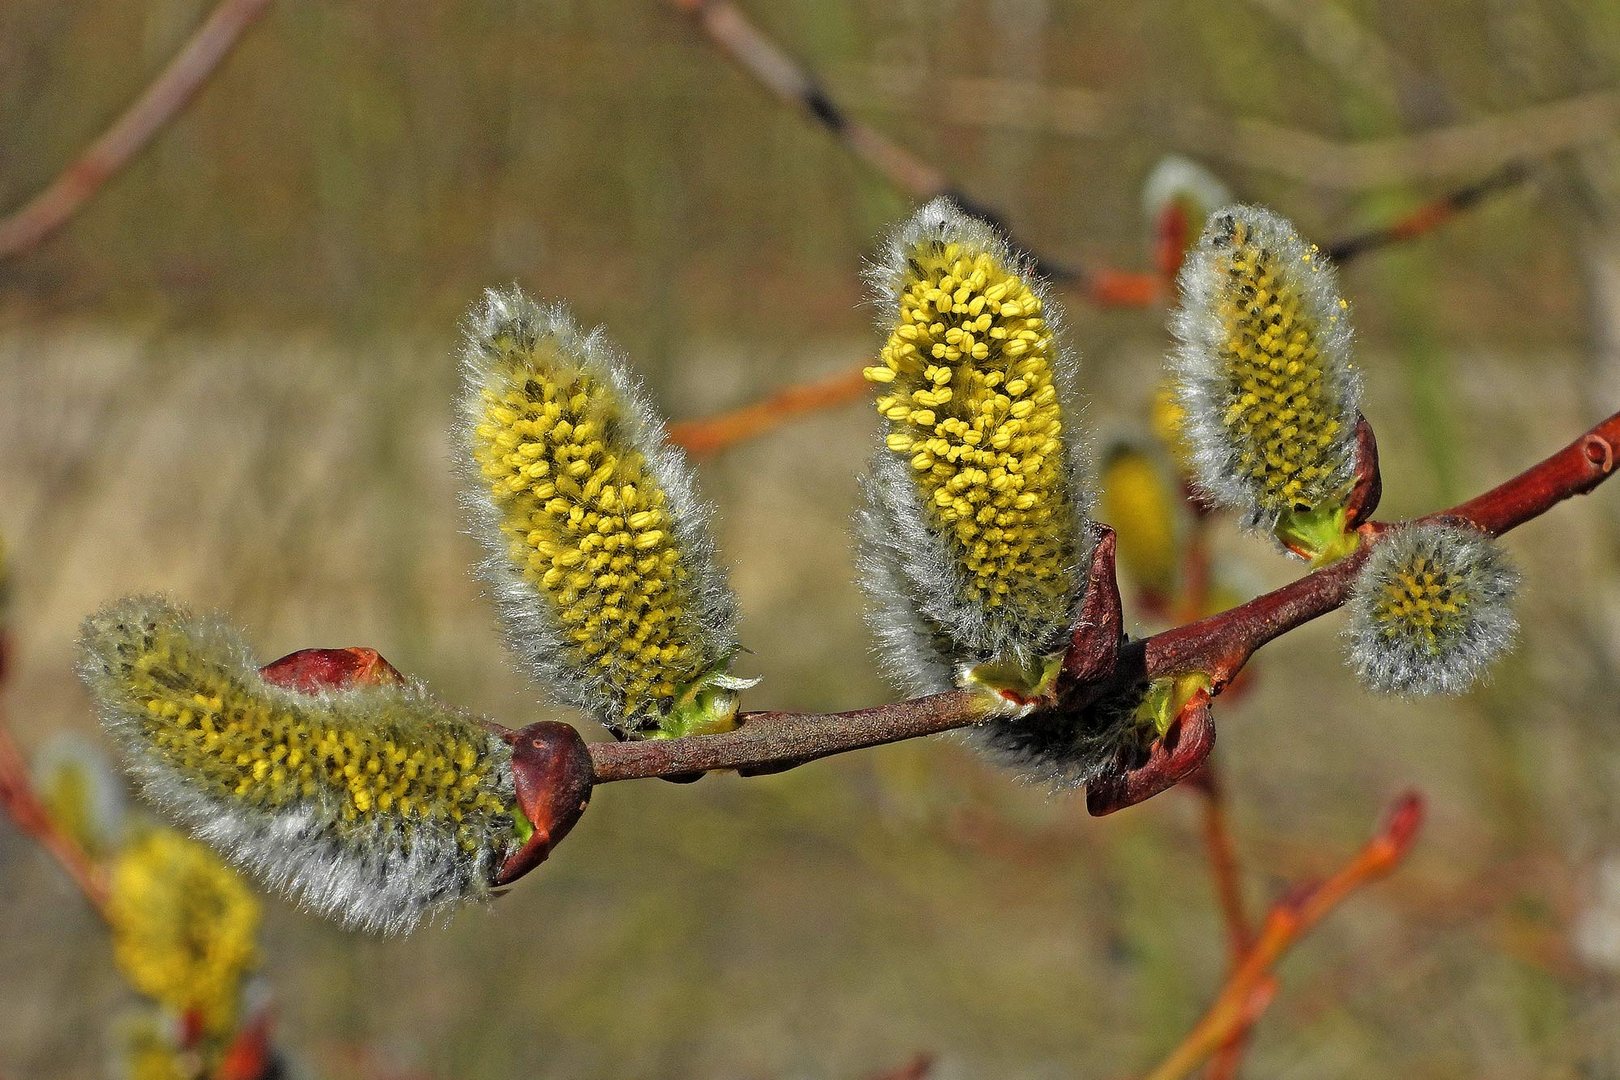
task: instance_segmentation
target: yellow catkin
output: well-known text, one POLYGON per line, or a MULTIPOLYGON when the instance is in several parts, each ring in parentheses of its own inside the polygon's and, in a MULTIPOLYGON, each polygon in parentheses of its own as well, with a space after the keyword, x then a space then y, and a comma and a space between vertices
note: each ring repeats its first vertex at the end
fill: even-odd
POLYGON ((935 534, 944 539, 964 577, 967 603, 990 609, 1008 606, 1023 618, 1064 610, 1070 596, 1077 544, 1068 478, 1060 395, 1054 381, 1055 345, 1041 298, 1015 270, 987 252, 953 241, 926 240, 911 248, 898 288, 898 312, 890 337, 865 377, 881 389, 875 405, 886 422, 886 449, 907 461, 935 534))
POLYGON ((1373 616, 1385 637, 1402 639, 1418 645, 1431 654, 1439 655, 1456 635, 1471 601, 1466 581, 1451 568, 1426 555, 1420 554, 1390 571, 1388 577, 1380 583, 1380 590, 1373 604, 1373 616))
POLYGON ((450 714, 432 718, 408 707, 392 687, 350 692, 347 710, 340 699, 307 698, 267 687, 253 672, 244 673, 206 644, 199 646, 183 622, 159 618, 132 655, 120 655, 122 669, 114 674, 121 700, 128 701, 139 722, 147 751, 203 794, 270 813, 313 801, 336 810, 338 828, 409 828, 420 822, 455 831, 463 850, 473 851, 484 841, 489 820, 510 812, 497 793, 489 737, 471 722, 450 714))
POLYGON ((655 476, 644 451, 632 442, 622 393, 576 361, 555 337, 543 336, 531 343, 496 340, 482 390, 480 415, 472 426, 472 453, 498 515, 513 569, 549 607, 568 656, 561 666, 601 680, 623 715, 602 718, 615 727, 631 730, 654 725, 680 691, 715 666, 692 571, 678 544, 669 496, 655 476))
POLYGON ((1138 586, 1154 592, 1162 601, 1174 590, 1179 569, 1179 553, 1177 545, 1177 500, 1153 458, 1140 450, 1127 446, 1118 449, 1107 458, 1101 478, 1100 516, 1116 530, 1119 559, 1138 586))
POLYGON ((193 1016, 209 1036, 228 1035, 235 1027, 243 982, 260 960, 255 940, 260 920, 260 906, 244 882, 204 846, 168 829, 154 829, 135 839, 119 855, 110 876, 108 915, 112 927, 114 956, 119 969, 134 988, 182 1016, 193 1016))
POLYGON ((1149 422, 1152 433, 1170 456, 1183 477, 1191 475, 1193 470, 1194 450, 1187 437, 1186 428, 1187 412, 1178 397, 1174 381, 1167 378, 1156 389, 1149 406, 1149 422))
POLYGON ((1270 514, 1313 509, 1324 495, 1323 483, 1342 472, 1343 444, 1347 434, 1332 380, 1322 348, 1323 318, 1333 322, 1343 317, 1342 311, 1316 312, 1305 281, 1323 270, 1326 262, 1317 249, 1288 236, 1288 243, 1279 243, 1242 217, 1233 219, 1230 232, 1215 248, 1216 316, 1220 329, 1215 367, 1224 373, 1227 389, 1218 420, 1235 450, 1233 468, 1252 483, 1257 507, 1270 514))

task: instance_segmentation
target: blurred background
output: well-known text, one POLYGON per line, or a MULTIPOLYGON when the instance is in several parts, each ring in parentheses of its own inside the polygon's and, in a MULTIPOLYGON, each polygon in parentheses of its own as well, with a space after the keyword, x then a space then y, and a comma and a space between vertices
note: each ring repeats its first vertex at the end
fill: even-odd
MULTIPOLYGON (((458 320, 484 287, 514 281, 608 327, 672 419, 695 418, 858 365, 879 343, 859 280, 863 255, 915 201, 741 71, 688 19, 657 0, 390 5, 281 1, 253 26, 192 107, 58 234, 0 263, 0 528, 13 572, 15 661, 3 708, 25 751, 66 730, 100 738, 71 664, 78 621, 112 597, 156 589, 231 615, 269 659, 302 646, 370 645, 450 699, 515 725, 562 714, 507 664, 455 501, 449 436, 458 320)), ((499 902, 403 940, 365 940, 270 900, 264 949, 280 1044, 308 1076, 861 1078, 928 1051, 941 1078, 1110 1077, 1141 1072, 1176 1042, 1209 1002, 1227 963, 1192 796, 1178 791, 1103 821, 938 739, 847 756, 776 777, 608 787, 556 858, 499 902)), ((1620 405, 1620 14, 1607 0, 1485 0, 1084 4, 1046 0, 743 0, 741 8, 857 116, 935 165, 1054 261, 1151 270, 1143 180, 1168 152, 1199 158, 1244 199, 1269 204, 1325 244, 1522 161, 1528 178, 1426 236, 1364 256, 1344 271, 1384 464, 1386 518, 1424 512, 1473 494, 1555 449, 1620 405)), ((1332 867, 1363 841, 1383 804, 1409 786, 1428 796, 1430 823, 1406 866, 1341 909, 1288 959, 1248 1069, 1256 1077, 1620 1077, 1620 491, 1606 488, 1507 538, 1524 571, 1523 642, 1486 687, 1454 701, 1374 700, 1343 665, 1333 616, 1265 649, 1245 700, 1218 709, 1220 749, 1251 904, 1332 867)), ((700 466, 743 608, 750 706, 842 710, 888 697, 867 649, 846 529, 874 425, 868 408, 848 404, 731 449, 700 466)), ((0 213, 25 203, 146 86, 209 11, 206 0, 9 0, 0 7, 0 213)), ((129 1001, 95 917, 36 845, 0 821, 0 1076, 102 1078, 113 1066, 109 1022, 129 1001)), ((1097 444, 1142 434, 1168 342, 1163 305, 1108 311, 1062 289, 1097 444)), ((1238 599, 1289 580, 1300 567, 1221 529, 1223 581, 1238 599)))

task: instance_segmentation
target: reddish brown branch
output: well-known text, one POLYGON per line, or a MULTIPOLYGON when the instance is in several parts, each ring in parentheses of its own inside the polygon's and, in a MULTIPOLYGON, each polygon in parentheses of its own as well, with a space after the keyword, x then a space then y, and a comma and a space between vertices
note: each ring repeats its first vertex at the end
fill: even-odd
POLYGON ((34 789, 26 762, 11 736, 4 714, 0 711, 0 808, 22 831, 36 840, 61 866, 97 913, 106 920, 108 897, 102 874, 80 847, 56 825, 34 789))
POLYGON ((1232 971, 1211 1007, 1172 1053, 1148 1075, 1147 1080, 1180 1080, 1254 1024, 1269 1003, 1275 990, 1271 972, 1283 955, 1333 909, 1356 890, 1389 874, 1409 851, 1423 817, 1421 797, 1409 793, 1392 804, 1376 834, 1341 870, 1322 882, 1299 889, 1272 907, 1253 945, 1240 965, 1232 971))
POLYGON ((115 175, 132 161, 160 130, 184 110, 251 25, 265 12, 271 0, 222 0, 145 92, 89 147, 33 199, 0 221, 0 259, 25 254, 63 226, 115 175))
POLYGON ((1227 933, 1230 954, 1235 962, 1245 954, 1250 946, 1253 932, 1243 895, 1238 859, 1227 816, 1225 794, 1215 762, 1212 758, 1188 783, 1201 795, 1202 830, 1215 887, 1216 897, 1227 933))
POLYGON ((632 742, 591 744, 596 783, 726 769, 766 770, 774 766, 795 764, 844 752, 935 733, 977 723, 987 716, 992 705, 985 697, 965 691, 954 691, 883 706, 830 715, 761 712, 746 714, 739 729, 724 734, 632 742))
MULTIPOLYGON (((783 767, 847 751, 932 734, 981 722, 989 708, 984 696, 958 691, 840 714, 748 713, 734 733, 590 746, 597 783, 721 769, 755 770, 783 767)), ((1060 699, 1043 708, 1080 709, 1108 686, 1131 685, 1163 676, 1200 672, 1210 675, 1212 695, 1220 691, 1264 643, 1339 607, 1347 600, 1355 574, 1368 550, 1390 526, 1372 521, 1362 526, 1363 546, 1359 553, 1228 611, 1121 646, 1107 675, 1070 683, 1060 699)), ((1560 501, 1592 490, 1613 472, 1620 440, 1620 414, 1615 414, 1540 463, 1477 498, 1422 519, 1461 518, 1497 535, 1544 513, 1560 501)), ((1065 669, 1091 671, 1087 658, 1071 657, 1065 669)), ((1168 754, 1165 769, 1184 769, 1185 761, 1168 754)))
POLYGON ((1531 170, 1522 163, 1514 162, 1504 166, 1479 181, 1426 202, 1386 224, 1339 240, 1325 247, 1330 260, 1340 263, 1347 262, 1369 252, 1429 233, 1464 212, 1476 206, 1492 195, 1513 188, 1528 179, 1531 170))

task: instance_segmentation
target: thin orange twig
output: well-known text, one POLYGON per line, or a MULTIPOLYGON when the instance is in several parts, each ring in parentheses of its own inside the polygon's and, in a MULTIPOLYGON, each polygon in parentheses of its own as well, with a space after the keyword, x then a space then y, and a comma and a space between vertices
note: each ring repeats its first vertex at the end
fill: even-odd
POLYGON ((867 389, 861 369, 845 371, 813 382, 788 387, 761 400, 723 413, 670 425, 670 439, 696 457, 712 455, 738 442, 753 438, 780 426, 795 416, 836 406, 862 397, 867 389))
POLYGON ((1356 890, 1389 874, 1409 851, 1423 818, 1423 803, 1419 795, 1410 792, 1393 802, 1376 834, 1342 869, 1322 882, 1299 889, 1273 906, 1244 961, 1230 974, 1212 1006, 1177 1047, 1145 1080, 1181 1080, 1258 1020, 1276 991, 1272 970, 1289 949, 1332 910, 1356 890))
POLYGON ((252 24, 263 14, 272 0, 222 0, 161 73, 113 124, 55 179, 26 204, 0 220, 0 260, 25 254, 62 227, 115 175, 131 162, 158 132, 183 111, 252 24))
POLYGON ((1208 855, 1217 900, 1226 930, 1233 967, 1237 966, 1250 949, 1253 939, 1253 929, 1243 894, 1238 858, 1227 815, 1224 789, 1212 756, 1190 782, 1201 796, 1203 837, 1208 855))

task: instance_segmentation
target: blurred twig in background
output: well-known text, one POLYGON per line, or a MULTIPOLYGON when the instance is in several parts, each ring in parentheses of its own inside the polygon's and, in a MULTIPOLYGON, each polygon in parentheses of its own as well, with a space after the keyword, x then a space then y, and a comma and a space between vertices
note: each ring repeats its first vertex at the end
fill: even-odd
POLYGON ((91 862, 83 850, 54 823, 33 788, 27 766, 12 737, 3 710, 0 710, 0 809, 24 832, 35 839, 61 866, 99 916, 106 920, 108 895, 103 875, 91 862))
POLYGON ((1178 1047, 1148 1075, 1147 1080, 1179 1080, 1257 1022, 1276 992, 1272 970, 1285 953, 1327 914, 1358 889, 1389 874, 1408 852, 1423 818, 1423 803, 1416 794, 1407 794, 1392 804, 1376 834, 1342 869, 1324 881, 1295 890, 1271 908, 1255 942, 1227 980, 1210 1009, 1178 1047))
POLYGON ((25 254, 67 223, 112 177, 129 164, 165 126, 184 110, 253 23, 265 12, 272 0, 222 0, 148 88, 115 122, 43 190, 21 207, 0 220, 0 260, 25 254))

